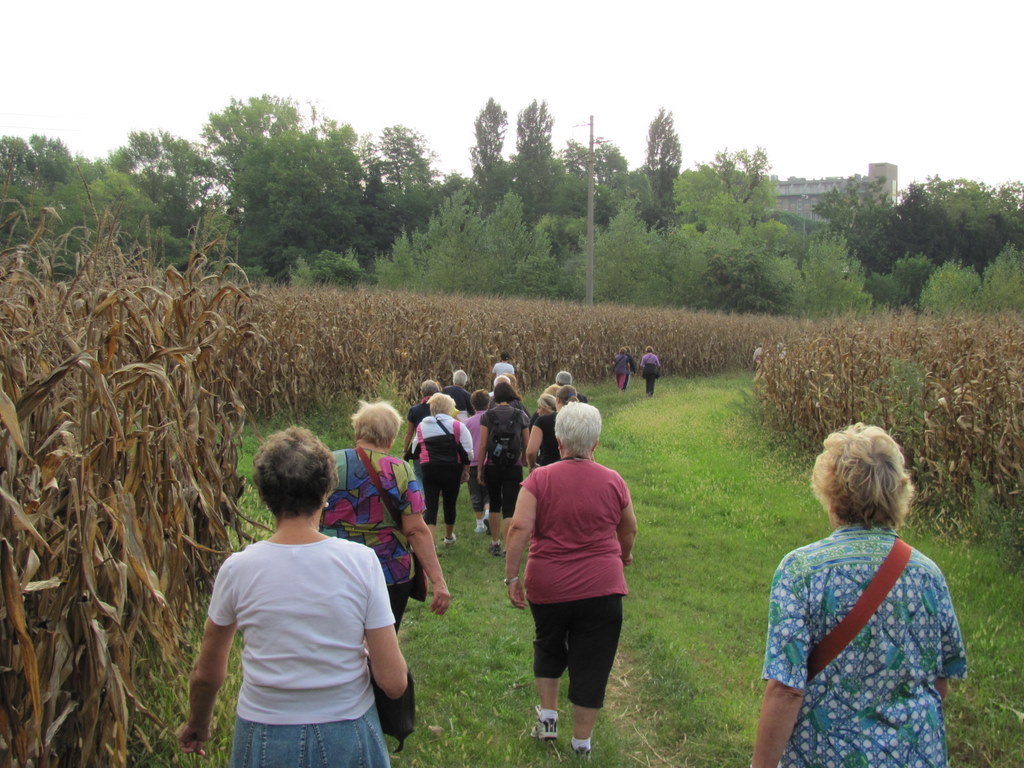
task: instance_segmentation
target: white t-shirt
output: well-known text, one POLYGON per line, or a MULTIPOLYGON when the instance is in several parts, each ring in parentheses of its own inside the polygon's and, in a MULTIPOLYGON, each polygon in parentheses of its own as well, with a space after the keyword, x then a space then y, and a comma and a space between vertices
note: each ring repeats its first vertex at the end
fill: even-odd
POLYGON ((242 656, 243 676, 236 713, 248 721, 277 725, 322 723, 360 718, 374 703, 363 640, 365 631, 394 624, 383 573, 372 548, 335 537, 305 545, 282 545, 264 541, 252 544, 225 560, 216 579, 207 616, 222 627, 237 621, 245 642, 242 656))
POLYGON ((502 361, 497 363, 496 363, 492 369, 493 375, 515 374, 515 367, 510 363, 502 361))

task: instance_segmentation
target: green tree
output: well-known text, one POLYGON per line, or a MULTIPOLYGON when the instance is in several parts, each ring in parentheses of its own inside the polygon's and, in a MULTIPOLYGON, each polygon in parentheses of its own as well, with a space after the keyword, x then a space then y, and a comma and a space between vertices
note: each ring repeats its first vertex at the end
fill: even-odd
POLYGON ((354 150, 356 136, 350 127, 344 126, 321 137, 313 132, 289 131, 266 138, 250 148, 244 164, 235 175, 233 197, 241 203, 239 222, 241 264, 262 266, 270 277, 284 278, 297 256, 309 257, 323 250, 343 252, 362 243, 366 237, 359 224, 362 169, 354 150))
POLYGON ((675 199, 681 223, 694 225, 701 231, 717 228, 724 228, 739 232, 745 227, 751 227, 767 220, 769 212, 775 208, 775 187, 768 174, 771 167, 764 149, 759 148, 752 154, 744 149, 734 153, 723 151, 716 154, 714 163, 700 165, 696 169, 684 171, 675 182, 675 199))
POLYGON ((897 289, 896 299, 899 305, 914 308, 918 307, 921 293, 935 267, 927 257, 919 254, 912 256, 906 256, 896 261, 893 265, 891 274, 897 289))
POLYGON ((479 206, 482 212, 486 215, 493 212, 501 198, 509 191, 511 182, 511 170, 503 155, 508 119, 507 112, 491 97, 487 102, 474 122, 475 145, 471 149, 472 177, 477 186, 479 206))
POLYGON ((981 310, 992 312, 1012 310, 1024 311, 1024 252, 1012 245, 1006 245, 995 259, 985 270, 978 298, 978 305, 981 310))
POLYGON ((883 192, 883 179, 867 180, 858 176, 850 177, 844 186, 827 192, 814 207, 814 213, 826 220, 826 231, 830 236, 843 238, 851 255, 868 270, 879 273, 890 272, 896 255, 891 248, 889 233, 894 213, 893 206, 883 192))
POLYGON ((513 183, 512 189, 521 198, 526 221, 536 223, 549 209, 551 198, 560 170, 559 165, 553 155, 552 139, 553 119, 549 113, 546 101, 539 102, 535 100, 518 114, 517 127, 516 154, 512 159, 513 183))
POLYGON ((595 238, 594 250, 595 264, 595 298, 600 301, 628 304, 652 304, 662 297, 660 289, 654 296, 650 290, 661 276, 661 271, 658 267, 659 241, 657 234, 650 232, 646 224, 639 216, 634 208, 621 210, 608 227, 595 238))
POLYGON ((981 286, 981 279, 975 271, 952 262, 941 266, 932 273, 922 291, 920 299, 921 310, 937 314, 947 314, 972 309, 976 306, 979 290, 981 286))
POLYGON ((213 205, 210 195, 214 182, 212 164, 201 155, 198 146, 164 132, 155 133, 131 132, 126 145, 112 153, 109 166, 115 171, 127 174, 138 189, 153 203, 152 228, 163 245, 166 257, 172 262, 181 263, 188 257, 190 241, 205 213, 207 205, 213 205))
POLYGON ((366 141, 360 149, 366 176, 364 187, 362 224, 372 237, 374 250, 378 252, 388 250, 400 233, 423 230, 440 200, 437 172, 434 167, 436 156, 420 133, 401 125, 384 128, 378 142, 366 141))
POLYGON ((806 258, 801 266, 802 281, 801 302, 803 312, 813 318, 869 309, 872 299, 864 290, 865 280, 862 267, 848 252, 843 237, 827 237, 817 238, 811 244, 806 258))
POLYGON ((291 132, 300 132, 304 130, 304 123, 299 107, 293 100, 264 94, 244 101, 232 98, 228 107, 222 112, 210 114, 202 133, 207 149, 214 161, 214 170, 217 180, 228 194, 230 202, 234 202, 231 195, 235 175, 241 167, 248 153, 270 139, 291 132))
POLYGON ((674 127, 673 113, 661 108, 649 127, 648 134, 646 160, 642 170, 649 178, 652 194, 652 205, 646 218, 651 225, 661 229, 667 229, 677 222, 676 207, 674 199, 675 183, 680 174, 682 158, 680 141, 674 127))

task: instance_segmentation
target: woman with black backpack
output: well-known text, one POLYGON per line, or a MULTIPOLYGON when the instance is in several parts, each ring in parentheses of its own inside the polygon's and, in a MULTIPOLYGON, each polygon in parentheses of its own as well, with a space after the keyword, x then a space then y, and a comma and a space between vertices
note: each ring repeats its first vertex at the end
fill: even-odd
POLYGON ((520 399, 512 385, 500 380, 495 386, 493 396, 496 404, 480 418, 480 439, 477 448, 477 463, 478 481, 487 488, 490 504, 490 513, 488 520, 491 537, 489 552, 498 558, 502 555, 501 543, 514 512, 520 486, 523 479, 524 450, 528 442, 529 416, 525 411, 513 406, 514 402, 520 399))
POLYGON ((453 398, 443 393, 436 393, 427 400, 431 416, 424 418, 416 428, 411 444, 411 451, 420 463, 423 472, 425 505, 424 519, 433 534, 437 521, 439 499, 443 500, 445 532, 444 545, 448 546, 455 543, 456 506, 461 484, 468 479, 469 466, 474 447, 469 429, 455 418, 456 405, 453 398))

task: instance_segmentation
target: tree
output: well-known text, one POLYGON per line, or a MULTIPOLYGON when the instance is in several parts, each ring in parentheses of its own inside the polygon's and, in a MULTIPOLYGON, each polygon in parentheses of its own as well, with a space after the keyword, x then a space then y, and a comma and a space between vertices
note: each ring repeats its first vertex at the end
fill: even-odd
POLYGON ((935 268, 925 256, 919 254, 898 259, 893 266, 891 273, 897 289, 896 299, 899 305, 914 308, 918 307, 921 293, 925 284, 935 268))
POLYGON ((191 236, 198 224, 204 217, 214 182, 212 164, 200 154, 199 148, 186 140, 174 137, 166 132, 153 133, 131 132, 127 144, 111 154, 110 166, 113 170, 127 174, 135 185, 153 204, 152 226, 163 243, 169 261, 180 262, 188 256, 191 236))
POLYGON ((621 209, 605 231, 600 232, 595 241, 595 297, 600 301, 628 304, 655 304, 658 298, 663 298, 659 290, 655 296, 651 291, 661 276, 661 270, 657 268, 659 238, 656 234, 649 231, 646 224, 638 215, 634 207, 621 209))
POLYGON ((235 175, 240 168, 246 155, 265 141, 289 132, 303 131, 304 125, 298 105, 293 100, 264 94, 244 102, 232 98, 230 104, 223 112, 211 114, 202 133, 207 148, 214 160, 217 178, 226 190, 230 190, 235 175))
POLYGON ((883 192, 883 179, 867 180, 854 175, 843 187, 829 190, 813 208, 816 214, 826 220, 826 231, 830 236, 843 238, 851 255, 867 269, 879 273, 889 272, 897 255, 892 249, 888 235, 894 213, 893 207, 883 192))
POLYGON ((499 201, 509 189, 511 181, 511 173, 507 162, 503 156, 505 139, 508 122, 507 113, 493 98, 489 98, 473 124, 476 143, 471 149, 472 176, 477 186, 479 206, 484 215, 492 213, 499 201))
POLYGON ((677 222, 674 198, 674 184, 680 173, 681 163, 681 148, 678 136, 674 128, 673 114, 662 108, 649 126, 646 159, 643 169, 649 179, 653 197, 652 206, 647 217, 649 223, 660 229, 667 229, 677 222))
POLYGON ((239 202, 240 260, 245 265, 261 265, 270 277, 283 279, 298 256, 308 257, 324 250, 343 252, 364 242, 366 237, 359 223, 362 170, 354 150, 356 135, 348 125, 320 137, 314 132, 288 131, 262 140, 249 149, 245 162, 235 176, 233 196, 239 202))
POLYGON ((981 284, 981 279, 975 271, 950 261, 941 266, 932 273, 922 291, 920 301, 922 310, 936 314, 948 314, 973 308, 976 304, 978 294, 981 284))
POLYGON ((806 258, 801 267, 802 279, 801 304, 804 313, 812 317, 821 317, 869 309, 872 299, 864 290, 865 280, 863 270, 859 263, 849 255, 843 237, 827 237, 817 238, 811 244, 806 258))
POLYGON ((700 165, 696 169, 684 171, 676 180, 674 194, 681 223, 692 223, 701 231, 715 228, 727 228, 739 233, 744 227, 751 227, 766 220, 770 211, 775 208, 775 188, 768 175, 771 166, 764 150, 759 148, 752 154, 745 150, 731 153, 726 150, 716 154, 714 163, 700 165))
POLYGON ((559 169, 553 154, 551 135, 553 127, 553 120, 548 111, 547 103, 534 101, 518 114, 517 129, 516 154, 512 160, 513 178, 513 189, 522 201, 525 219, 531 223, 537 222, 544 213, 548 212, 552 192, 554 188, 559 169))
POLYGON ((432 167, 437 158, 421 134, 401 124, 383 129, 379 142, 365 141, 360 149, 365 172, 363 223, 372 235, 376 252, 386 251, 400 234, 424 229, 439 201, 437 178, 439 173, 432 167))
POLYGON ((978 298, 978 305, 981 310, 991 312, 1015 310, 1024 312, 1024 253, 1012 245, 1006 245, 995 259, 985 270, 978 298))

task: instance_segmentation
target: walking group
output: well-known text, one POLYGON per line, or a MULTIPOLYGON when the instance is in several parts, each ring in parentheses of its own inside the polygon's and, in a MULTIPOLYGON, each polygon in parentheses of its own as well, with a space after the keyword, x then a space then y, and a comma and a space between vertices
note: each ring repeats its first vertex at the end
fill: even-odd
MULTIPOLYGON (((593 460, 602 428, 601 413, 576 390, 566 370, 540 395, 532 417, 519 396, 515 367, 505 353, 494 367, 492 389, 469 392, 466 372, 455 370, 449 387, 428 379, 404 419, 388 402, 361 403, 352 417, 354 447, 332 451, 306 429, 294 427, 267 438, 254 459, 253 480, 276 522, 273 536, 228 557, 216 578, 201 648, 190 680, 190 711, 178 737, 183 752, 205 754, 216 695, 225 679, 232 639, 239 630, 245 639, 230 766, 390 766, 375 700, 400 698, 411 682, 397 636, 409 599, 423 600, 434 614, 444 615, 451 602, 435 540, 439 513, 444 525, 441 548, 456 546, 456 507, 461 486, 467 483, 482 555, 499 559, 510 605, 531 611, 534 624, 533 669, 537 698, 531 735, 549 743, 560 738, 559 681, 568 672, 572 718, 567 745, 573 756, 588 760, 622 628, 625 567, 632 564, 637 521, 628 487, 619 474, 593 460), (404 427, 402 458, 390 455, 404 427)), ((943 706, 949 680, 967 674, 963 643, 943 575, 930 559, 903 544, 897 533, 915 493, 899 447, 884 430, 859 424, 830 436, 814 467, 813 485, 834 530, 829 537, 785 556, 772 583, 763 679, 767 682, 753 755, 754 768, 782 766, 946 766, 943 706)), ((651 397, 662 363, 649 346, 638 364, 651 397)), ((639 368, 625 347, 612 362, 620 391, 639 368)))

